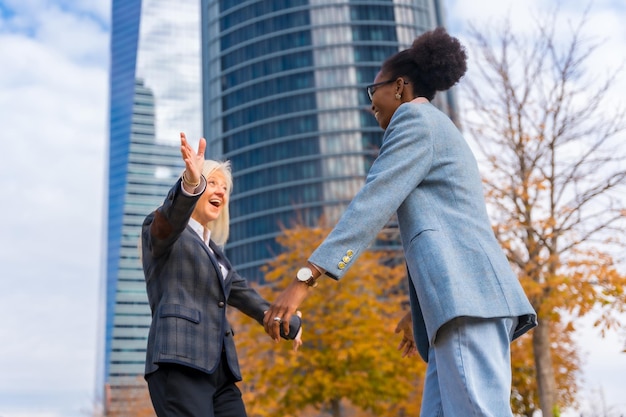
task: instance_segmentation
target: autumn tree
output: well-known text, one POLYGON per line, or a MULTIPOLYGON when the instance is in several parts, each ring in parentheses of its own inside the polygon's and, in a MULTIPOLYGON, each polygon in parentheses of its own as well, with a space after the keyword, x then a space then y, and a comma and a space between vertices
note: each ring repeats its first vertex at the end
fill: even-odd
POLYGON ((626 127, 624 107, 609 102, 609 93, 620 71, 607 72, 606 68, 594 66, 593 55, 599 43, 583 35, 588 13, 583 13, 576 24, 560 25, 558 10, 538 20, 536 26, 529 36, 513 33, 509 19, 498 25, 471 29, 469 46, 471 70, 461 85, 466 101, 464 127, 467 137, 471 139, 484 173, 485 192, 496 233, 538 314, 540 325, 531 333, 536 393, 518 393, 527 411, 521 415, 530 415, 537 397, 544 417, 558 415, 559 409, 571 405, 575 397, 565 384, 572 384, 573 376, 559 376, 559 366, 565 359, 564 354, 577 355, 577 350, 559 352, 564 329, 574 329, 577 318, 599 309, 601 313, 595 324, 602 332, 620 327, 625 305, 623 257, 626 210, 624 187, 626 182, 624 136, 626 127))
MULTIPOLYGON (((266 335, 262 327, 240 314, 232 314, 243 377, 242 390, 250 417, 283 416, 306 416, 361 417, 418 415, 425 364, 418 357, 402 358, 397 348, 401 337, 394 333, 396 324, 406 311, 408 297, 401 287, 407 278, 404 264, 387 264, 394 257, 383 251, 367 251, 361 255, 343 279, 337 282, 329 278, 320 278, 318 287, 312 289, 301 307, 304 326, 303 345, 297 353, 291 352, 291 342, 276 344, 266 335)), ((265 276, 267 284, 259 289, 269 301, 295 277, 297 270, 328 233, 329 229, 295 226, 277 239, 286 250, 272 261, 265 276)))

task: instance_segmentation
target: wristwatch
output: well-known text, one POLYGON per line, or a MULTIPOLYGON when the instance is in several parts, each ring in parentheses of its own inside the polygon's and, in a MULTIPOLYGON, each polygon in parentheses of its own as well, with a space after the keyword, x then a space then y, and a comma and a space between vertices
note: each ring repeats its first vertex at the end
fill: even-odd
POLYGON ((300 269, 299 269, 296 276, 298 280, 299 281, 305 283, 310 287, 315 287, 317 284, 316 279, 314 278, 312 270, 308 267, 304 267, 300 269))

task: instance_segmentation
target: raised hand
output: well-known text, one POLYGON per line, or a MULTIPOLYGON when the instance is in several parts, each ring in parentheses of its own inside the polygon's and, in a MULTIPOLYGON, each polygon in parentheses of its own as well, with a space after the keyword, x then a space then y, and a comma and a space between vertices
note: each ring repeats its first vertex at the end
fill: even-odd
POLYGON ((182 158, 185 163, 185 171, 183 179, 185 185, 191 186, 199 184, 205 159, 206 140, 202 137, 199 142, 197 151, 193 149, 186 139, 184 132, 180 132, 181 146, 181 152, 182 158))

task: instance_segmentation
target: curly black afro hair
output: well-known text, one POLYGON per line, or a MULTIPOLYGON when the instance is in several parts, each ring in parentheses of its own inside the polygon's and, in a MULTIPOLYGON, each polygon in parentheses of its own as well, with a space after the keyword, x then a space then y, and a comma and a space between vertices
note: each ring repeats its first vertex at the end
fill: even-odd
POLYGON ((467 68, 467 55, 459 40, 449 35, 444 28, 439 27, 431 31, 425 32, 414 40, 412 46, 386 59, 382 66, 381 71, 391 79, 399 77, 406 77, 413 85, 413 92, 415 96, 422 96, 432 100, 437 91, 445 91, 458 82, 465 73, 467 68))

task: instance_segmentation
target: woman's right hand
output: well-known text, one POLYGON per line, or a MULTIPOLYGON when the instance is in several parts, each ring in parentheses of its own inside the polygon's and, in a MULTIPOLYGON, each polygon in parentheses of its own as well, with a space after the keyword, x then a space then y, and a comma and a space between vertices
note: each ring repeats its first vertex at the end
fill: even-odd
POLYGON ((197 151, 195 151, 188 142, 184 132, 180 132, 181 146, 181 153, 183 160, 185 163, 185 169, 184 178, 188 184, 199 184, 205 159, 206 140, 202 137, 199 142, 197 151))

